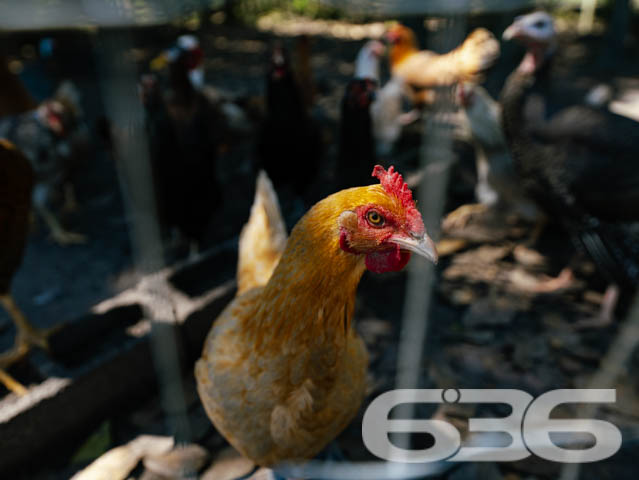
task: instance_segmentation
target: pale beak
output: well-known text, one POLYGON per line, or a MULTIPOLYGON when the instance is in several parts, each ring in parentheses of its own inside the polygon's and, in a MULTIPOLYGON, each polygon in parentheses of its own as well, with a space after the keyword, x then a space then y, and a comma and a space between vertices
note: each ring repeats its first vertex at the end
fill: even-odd
POLYGON ((503 40, 509 41, 516 38, 520 36, 522 32, 521 26, 517 24, 519 23, 515 23, 511 25, 503 32, 502 36, 503 40))
POLYGON ((423 234, 423 236, 417 236, 411 235, 411 237, 397 235, 389 238, 388 241, 398 245, 403 249, 412 252, 424 257, 435 264, 438 262, 438 255, 435 244, 427 234, 423 234))
POLYGON ((166 52, 164 52, 159 55, 150 61, 150 69, 153 71, 158 71, 162 70, 168 65, 169 61, 169 60, 168 56, 166 52))

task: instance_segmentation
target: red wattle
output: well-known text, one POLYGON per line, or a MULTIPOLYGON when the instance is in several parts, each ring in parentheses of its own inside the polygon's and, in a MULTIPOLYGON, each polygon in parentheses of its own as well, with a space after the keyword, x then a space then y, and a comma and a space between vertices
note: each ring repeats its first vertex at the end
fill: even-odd
POLYGON ((410 259, 410 252, 403 251, 398 248, 375 252, 367 254, 365 258, 365 264, 368 270, 374 273, 381 273, 399 271, 403 269, 410 259))

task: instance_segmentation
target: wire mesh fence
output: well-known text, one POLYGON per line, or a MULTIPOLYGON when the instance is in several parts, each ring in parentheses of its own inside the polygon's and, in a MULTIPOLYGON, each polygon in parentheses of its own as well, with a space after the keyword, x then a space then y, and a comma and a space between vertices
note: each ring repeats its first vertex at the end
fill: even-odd
MULTIPOLYGON (((197 128, 190 124, 181 150, 170 151, 166 138, 155 138, 157 145, 149 144, 149 110, 142 100, 140 76, 154 60, 172 55, 168 37, 195 33, 207 58, 204 64, 207 76, 221 81, 215 98, 234 98, 219 108, 241 108, 244 119, 265 114, 263 76, 262 62, 273 44, 292 45, 298 63, 303 56, 295 40, 250 27, 263 15, 278 11, 282 16, 270 21, 339 21, 339 28, 362 28, 362 23, 401 21, 413 27, 422 43, 418 48, 440 53, 454 51, 474 28, 486 21, 498 36, 517 14, 537 2, 472 1, 444 2, 358 2, 254 0, 205 2, 8 2, 1 7, 0 24, 5 38, 17 38, 18 32, 89 27, 99 79, 87 95, 99 97, 108 120, 109 154, 117 180, 117 195, 122 197, 131 265, 145 308, 132 329, 146 321, 150 331, 149 350, 156 384, 146 394, 159 398, 162 431, 181 445, 208 439, 207 448, 214 456, 224 443, 214 431, 198 400, 192 372, 206 334, 223 306, 216 304, 215 317, 202 306, 216 287, 235 275, 237 237, 249 214, 254 177, 256 130, 210 154, 225 159, 216 169, 224 180, 210 189, 226 194, 224 212, 210 218, 208 247, 217 247, 216 254, 193 253, 182 263, 167 255, 166 209, 158 201, 162 188, 154 168, 158 150, 179 167, 170 171, 176 180, 189 163, 183 158, 199 147, 188 135, 197 128), (189 303, 188 314, 180 311, 179 303, 189 303), (240 154, 225 157, 227 148, 240 154), (236 29, 251 29, 234 36, 236 29), (157 26, 160 31, 139 29, 157 26)), ((547 235, 542 254, 534 252, 525 237, 530 228, 505 215, 489 233, 475 234, 436 266, 414 257, 405 274, 392 276, 389 285, 365 277, 354 319, 371 350, 371 381, 364 407, 386 391, 397 389, 430 389, 443 398, 426 409, 417 403, 405 403, 392 411, 391 419, 441 421, 461 426, 460 444, 450 456, 430 462, 401 463, 374 458, 361 437, 361 414, 341 438, 349 460, 278 464, 275 473, 286 478, 348 479, 479 478, 483 475, 449 459, 463 448, 508 448, 509 441, 495 435, 500 423, 484 430, 472 427, 474 421, 508 417, 509 398, 465 413, 445 411, 438 407, 460 407, 460 396, 478 390, 529 391, 531 399, 553 389, 616 389, 616 403, 583 403, 577 408, 559 409, 563 418, 605 420, 621 431, 620 452, 636 452, 639 424, 636 381, 632 379, 639 339, 639 301, 627 295, 627 314, 602 327, 577 328, 578 321, 606 301, 591 261, 579 260, 576 281, 555 296, 539 287, 574 248, 564 233, 547 235), (445 392, 456 392, 457 401, 446 401, 445 392), (394 293, 388 300, 379 300, 387 290, 394 293), (508 233, 497 238, 489 236, 506 229, 508 233)), ((468 148, 479 150, 477 138, 461 145, 459 85, 437 89, 436 100, 420 110, 418 124, 404 125, 404 133, 393 152, 376 157, 386 166, 397 164, 406 178, 413 177, 418 207, 429 235, 439 241, 451 233, 441 229, 441 218, 472 195, 480 169, 468 155, 468 148)), ((354 56, 369 38, 347 35, 331 37, 329 27, 313 38, 315 55, 310 64, 314 104, 307 109, 329 125, 322 140, 328 144, 315 183, 302 193, 283 189, 280 200, 289 229, 310 206, 310 196, 333 193, 344 165, 337 159, 341 99, 353 71, 354 56)), ((562 20, 560 48, 579 57, 568 64, 584 74, 566 82, 569 88, 597 79, 632 97, 639 83, 629 61, 620 62, 621 73, 608 74, 596 58, 592 72, 582 65, 593 58, 582 53, 594 44, 577 36, 577 32, 592 32, 597 19, 596 2, 581 2, 582 11, 570 11, 562 20)), ((596 463, 570 463, 534 468, 491 459, 493 478, 597 478, 596 463)), ((516 67, 516 52, 503 44, 502 58, 507 63, 472 80, 501 86, 506 75, 516 67)), ((445 429, 425 442, 416 435, 393 436, 395 449, 428 451, 451 430, 445 429)), ((635 34, 630 2, 608 2, 610 22, 624 15, 629 39, 635 34)), ((586 449, 582 436, 554 438, 548 434, 557 449, 586 449)), ((605 461, 619 470, 618 478, 632 478, 632 464, 618 455, 605 461)), ((59 366, 38 359, 57 379, 71 377, 72 359, 59 366)), ((15 72, 24 71, 30 60, 10 47, 4 47, 15 72)), ((187 115, 178 104, 175 84, 166 91, 170 114, 187 115)), ((519 460, 546 447, 528 441, 519 460)), ((594 38, 598 50, 605 53, 606 35, 594 38)), ((0 410, 15 412, 16 401, 11 399, 0 410)), ((126 474, 143 476, 137 461, 126 474)), ((392 67, 381 67, 384 81, 392 77, 392 67)), ((195 478, 196 472, 184 472, 171 478, 195 478)), ((482 462, 471 454, 464 461, 476 466, 482 462)), ((115 408, 122 417, 133 407, 115 408)), ((130 285, 120 295, 133 297, 130 285)), ((303 67, 295 80, 304 84, 303 67)), ((90 186, 85 189, 85 198, 91 199, 90 186)), ((225 303, 233 297, 225 290, 225 303)))

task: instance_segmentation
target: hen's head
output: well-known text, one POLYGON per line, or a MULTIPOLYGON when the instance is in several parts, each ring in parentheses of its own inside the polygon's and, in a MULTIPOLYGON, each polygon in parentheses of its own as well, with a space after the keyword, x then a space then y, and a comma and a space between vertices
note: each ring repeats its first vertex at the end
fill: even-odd
POLYGON ((276 42, 272 48, 269 60, 268 72, 271 80, 277 81, 290 75, 290 64, 288 52, 282 43, 276 42))
POLYGON ((372 102, 375 100, 377 88, 377 81, 370 79, 352 79, 347 86, 343 101, 346 106, 351 109, 357 109, 368 110, 372 102))
POLYGON ((417 41, 414 32, 409 28, 399 23, 397 23, 388 29, 385 35, 386 40, 393 46, 403 46, 416 47, 417 41))
POLYGON ((420 214, 412 197, 412 193, 403 180, 402 176, 391 167, 387 171, 379 165, 374 168, 372 175, 380 180, 380 184, 349 189, 339 193, 348 207, 343 210, 338 218, 339 236, 339 246, 344 252, 354 255, 365 255, 365 264, 368 270, 377 273, 401 270, 407 263, 412 252, 422 256, 433 262, 437 262, 438 257, 434 243, 427 234, 420 214))
POLYGON ((472 84, 465 82, 457 84, 454 90, 455 100, 460 107, 465 109, 469 108, 473 106, 475 102, 475 91, 472 84))
POLYGON ((166 50, 150 61, 150 69, 155 72, 161 71, 168 68, 170 74, 180 73, 189 76, 190 80, 198 87, 202 86, 203 80, 198 78, 194 73, 203 67, 204 59, 204 53, 197 38, 191 35, 181 35, 177 40, 174 46, 166 50))
POLYGON ((537 11, 526 15, 516 17, 514 22, 504 31, 503 36, 504 40, 509 40, 514 39, 526 45, 533 43, 536 44, 548 44, 554 41, 556 34, 553 19, 551 15, 544 11, 537 11))
POLYGON ((417 51, 418 45, 414 32, 409 28, 401 24, 397 23, 388 30, 385 35, 385 38, 389 45, 389 57, 391 65, 396 64, 403 60, 408 55, 417 51))
POLYGON ((524 45, 528 50, 528 52, 519 68, 528 72, 537 70, 548 55, 554 50, 556 42, 556 33, 552 16, 544 11, 538 11, 525 15, 516 17, 514 22, 503 32, 503 40, 514 40, 524 45))

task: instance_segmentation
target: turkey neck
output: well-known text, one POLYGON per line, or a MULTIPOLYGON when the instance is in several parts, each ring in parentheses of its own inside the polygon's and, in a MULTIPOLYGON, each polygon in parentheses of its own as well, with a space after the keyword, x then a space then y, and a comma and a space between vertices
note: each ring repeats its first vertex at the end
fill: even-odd
POLYGON ((502 91, 500 101, 502 108, 502 125, 506 139, 511 149, 516 148, 517 143, 521 147, 529 147, 533 142, 526 127, 524 115, 524 105, 527 97, 533 87, 550 75, 554 46, 543 49, 536 45, 528 50, 517 69, 509 76, 502 91))

